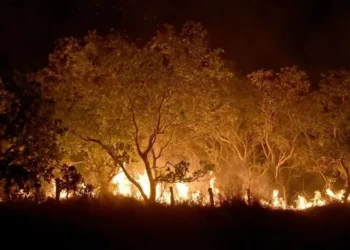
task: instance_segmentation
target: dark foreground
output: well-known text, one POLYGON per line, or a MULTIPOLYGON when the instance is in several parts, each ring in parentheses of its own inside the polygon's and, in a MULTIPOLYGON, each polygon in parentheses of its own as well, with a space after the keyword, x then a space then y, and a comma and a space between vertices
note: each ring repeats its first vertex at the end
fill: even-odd
POLYGON ((274 211, 256 207, 248 207, 239 202, 215 209, 207 208, 179 206, 178 207, 144 206, 129 200, 115 201, 91 201, 82 200, 59 203, 47 203, 39 205, 20 203, 0 205, 1 249, 149 249, 284 249, 349 249, 350 243, 350 206, 344 206, 337 205, 315 209, 303 212, 281 211, 274 211))

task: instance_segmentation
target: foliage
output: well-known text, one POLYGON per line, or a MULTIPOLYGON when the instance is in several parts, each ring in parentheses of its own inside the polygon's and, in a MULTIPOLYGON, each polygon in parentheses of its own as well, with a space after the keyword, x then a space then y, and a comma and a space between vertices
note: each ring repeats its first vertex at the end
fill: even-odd
MULTIPOLYGON (((230 78, 230 73, 224 69, 224 64, 220 57, 221 50, 209 49, 205 30, 197 23, 187 23, 180 32, 176 33, 174 28, 168 25, 146 44, 140 47, 113 33, 105 37, 98 36, 96 32, 91 32, 83 39, 67 38, 59 41, 54 52, 49 56, 49 66, 34 76, 42 83, 45 95, 55 100, 58 108, 57 115, 78 139, 101 148, 111 159, 117 167, 122 169, 128 178, 139 190, 144 198, 149 199, 134 178, 133 173, 138 168, 144 169, 149 177, 151 188, 150 200, 155 200, 156 182, 159 173, 160 161, 167 162, 166 152, 180 136, 186 135, 192 138, 197 128, 207 121, 214 120, 213 113, 220 108, 220 81, 230 78), (124 156, 118 153, 120 145, 128 145, 130 148, 124 156), (131 158, 127 165, 124 158, 131 158)), ((84 147, 76 145, 82 142, 70 142, 74 148, 84 151, 84 147)))
POLYGON ((256 101, 257 106, 260 112, 256 126, 257 128, 256 132, 261 149, 264 163, 273 170, 274 179, 276 184, 279 184, 280 174, 283 168, 292 166, 296 156, 296 149, 300 141, 301 129, 303 125, 303 121, 300 115, 300 106, 308 93, 310 84, 306 73, 298 69, 297 66, 291 67, 281 68, 279 72, 267 71, 260 70, 252 73, 248 77, 257 89, 259 95, 256 101))
POLYGON ((69 166, 65 164, 59 168, 59 172, 60 178, 56 178, 56 181, 59 180, 60 186, 60 191, 65 190, 68 196, 70 192, 73 192, 73 195, 81 194, 82 195, 87 195, 91 194, 93 190, 93 186, 90 184, 86 185, 84 180, 82 176, 77 170, 75 166, 69 166))
POLYGON ((174 165, 170 164, 168 165, 166 170, 166 174, 160 175, 157 177, 157 181, 159 182, 174 183, 183 182, 181 183, 188 182, 192 182, 200 178, 205 176, 208 172, 213 170, 213 166, 211 165, 206 165, 202 168, 194 172, 190 176, 188 175, 189 171, 190 163, 184 161, 180 161, 180 162, 174 165))
POLYGON ((0 156, 1 164, 0 173, 1 179, 5 181, 5 192, 10 193, 11 186, 23 189, 25 185, 28 191, 32 188, 40 186, 41 180, 50 181, 52 177, 52 171, 59 159, 59 150, 56 138, 65 131, 60 126, 60 121, 53 119, 55 111, 53 102, 48 99, 42 98, 39 85, 37 83, 29 82, 18 74, 2 83, 0 93, 2 97, 0 125, 0 156))
POLYGON ((309 121, 315 125, 308 130, 307 139, 312 158, 319 171, 328 182, 339 174, 345 181, 345 185, 348 190, 350 178, 348 166, 350 162, 349 154, 350 146, 349 142, 350 128, 348 122, 350 118, 350 104, 348 95, 350 90, 350 72, 342 70, 340 71, 331 71, 327 74, 323 74, 318 91, 313 96, 313 100, 314 104, 311 109, 318 116, 310 116, 309 121))

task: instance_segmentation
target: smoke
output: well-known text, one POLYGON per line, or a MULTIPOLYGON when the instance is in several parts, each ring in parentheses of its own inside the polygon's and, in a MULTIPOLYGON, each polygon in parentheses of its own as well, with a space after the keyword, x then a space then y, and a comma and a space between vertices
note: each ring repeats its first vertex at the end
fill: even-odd
POLYGON ((217 177, 217 182, 220 189, 224 191, 224 194, 230 195, 233 194, 242 197, 247 193, 247 189, 249 189, 252 195, 257 198, 266 198, 270 197, 272 192, 274 188, 271 178, 268 173, 262 174, 262 169, 250 169, 242 162, 233 156, 225 162, 221 162, 215 174, 217 177))

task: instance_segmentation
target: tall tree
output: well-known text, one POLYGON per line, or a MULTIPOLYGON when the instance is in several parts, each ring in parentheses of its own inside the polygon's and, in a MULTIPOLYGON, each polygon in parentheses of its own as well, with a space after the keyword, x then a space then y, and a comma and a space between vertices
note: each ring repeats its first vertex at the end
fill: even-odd
MULTIPOLYGON (((180 167, 168 153, 171 148, 181 144, 181 140, 194 138, 196 127, 204 126, 212 120, 220 107, 220 83, 231 75, 224 68, 224 64, 220 56, 221 51, 208 48, 207 33, 200 25, 192 22, 186 24, 178 34, 172 26, 167 25, 154 37, 144 45, 138 46, 113 33, 105 37, 98 36, 95 32, 90 32, 84 39, 66 38, 59 41, 54 52, 49 56, 49 66, 33 76, 43 83, 43 90, 47 96, 54 98, 58 106, 57 115, 77 138, 96 145, 106 153, 114 163, 116 168, 120 168, 128 179, 139 191, 145 201, 154 201, 156 197, 156 186, 158 181, 164 181, 168 175, 164 170, 168 168, 180 167), (151 192, 147 195, 135 177, 135 172, 142 170, 147 174, 151 192)), ((192 180, 205 173, 200 171, 186 181, 192 180)))
POLYGON ((297 145, 301 135, 301 121, 298 106, 308 92, 310 84, 306 73, 298 69, 297 66, 291 67, 281 68, 279 72, 267 71, 261 70, 251 73, 248 77, 259 93, 259 96, 256 103, 260 113, 257 125, 257 132, 260 143, 261 150, 264 158, 264 163, 272 170, 274 182, 279 189, 283 184, 280 178, 282 170, 293 166, 293 159, 295 158, 297 145))
POLYGON ((257 132, 257 128, 259 120, 259 111, 256 106, 258 93, 250 82, 243 78, 235 77, 227 86, 227 90, 221 97, 225 103, 224 111, 215 121, 211 123, 210 130, 206 130, 206 137, 202 140, 205 142, 206 148, 213 161, 221 166, 220 170, 227 177, 227 173, 231 173, 229 183, 233 180, 240 180, 234 186, 242 184, 244 186, 238 187, 256 191, 253 186, 258 188, 259 180, 264 176, 268 169, 267 167, 261 164, 260 157, 261 151, 259 147, 260 143, 257 132))
POLYGON ((316 155, 315 164, 326 178, 333 177, 339 173, 340 177, 344 180, 344 186, 346 191, 344 197, 345 202, 350 194, 350 145, 349 141, 350 137, 350 128, 349 123, 350 115, 350 102, 349 98, 350 88, 350 71, 340 70, 342 71, 331 71, 327 74, 323 74, 319 88, 319 92, 315 94, 314 101, 316 104, 314 110, 314 127, 309 133, 310 148, 312 149, 313 155, 316 155))

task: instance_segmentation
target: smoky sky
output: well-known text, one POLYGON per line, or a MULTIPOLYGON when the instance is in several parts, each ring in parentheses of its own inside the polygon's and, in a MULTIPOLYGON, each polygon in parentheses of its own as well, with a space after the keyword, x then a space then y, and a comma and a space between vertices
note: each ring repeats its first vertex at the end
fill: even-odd
POLYGON ((162 23, 171 23, 179 28, 186 20, 200 21, 210 33, 211 46, 224 48, 225 52, 224 57, 232 62, 240 72, 246 73, 261 68, 272 69, 295 64, 299 65, 311 74, 317 74, 328 69, 348 68, 350 64, 350 1, 295 0, 291 1, 235 0, 169 0, 71 0, 52 1, 34 0, 30 1, 3 0, 0 4, 0 71, 18 70, 24 72, 36 70, 45 65, 48 55, 53 49, 55 40, 65 36, 84 36, 88 30, 95 29, 104 35, 111 28, 122 32, 133 38, 146 39, 152 35, 162 23))

